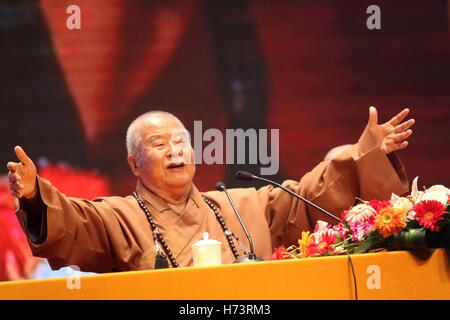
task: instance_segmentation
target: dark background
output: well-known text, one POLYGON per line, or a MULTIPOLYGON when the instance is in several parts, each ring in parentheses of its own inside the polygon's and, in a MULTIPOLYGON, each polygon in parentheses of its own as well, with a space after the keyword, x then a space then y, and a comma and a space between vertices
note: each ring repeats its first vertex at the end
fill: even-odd
MULTIPOLYGON (((0 90, 1 126, 0 163, 14 160, 13 147, 18 144, 23 145, 33 159, 45 158, 52 163, 61 161, 82 169, 95 169, 111 179, 113 194, 126 194, 132 191, 135 181, 128 169, 126 161, 125 132, 131 120, 145 111, 160 109, 173 112, 192 130, 193 120, 203 120, 203 128, 280 128, 280 172, 274 179, 292 178, 298 179, 320 161, 332 147, 357 141, 366 124, 370 104, 378 107, 380 120, 385 121, 405 107, 409 107, 417 121, 408 149, 399 152, 411 180, 418 175, 420 185, 450 184, 449 157, 450 65, 449 11, 447 1, 360 1, 282 1, 130 1, 88 0, 74 1, 49 0, 45 1, 0 1, 0 90), (81 30, 66 30, 66 7, 75 3, 81 7, 81 30), (366 8, 372 4, 380 5, 382 30, 366 29, 366 8)), ((199 165, 195 181, 201 190, 212 189, 216 181, 224 179, 231 187, 240 185, 232 177, 240 165, 199 165)), ((243 166, 258 173, 259 166, 243 166)))

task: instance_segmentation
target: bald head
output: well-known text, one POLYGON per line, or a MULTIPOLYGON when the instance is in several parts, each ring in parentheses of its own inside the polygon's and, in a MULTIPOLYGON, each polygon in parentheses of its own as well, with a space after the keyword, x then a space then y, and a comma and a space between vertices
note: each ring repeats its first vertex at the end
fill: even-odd
POLYGON ((140 158, 140 146, 144 137, 144 133, 146 128, 151 127, 156 127, 160 126, 164 122, 171 121, 178 122, 181 127, 185 128, 183 124, 176 116, 169 112, 156 110, 157 111, 150 111, 143 114, 134 120, 130 125, 127 130, 126 139, 126 143, 127 151, 129 155, 133 155, 139 162, 140 158))
POLYGON ((132 122, 128 129, 126 138, 128 153, 127 160, 131 170, 141 183, 156 194, 170 202, 177 202, 186 200, 192 186, 192 182, 195 172, 194 152, 190 143, 189 135, 186 129, 180 120, 172 114, 164 111, 152 111, 142 115, 132 122))

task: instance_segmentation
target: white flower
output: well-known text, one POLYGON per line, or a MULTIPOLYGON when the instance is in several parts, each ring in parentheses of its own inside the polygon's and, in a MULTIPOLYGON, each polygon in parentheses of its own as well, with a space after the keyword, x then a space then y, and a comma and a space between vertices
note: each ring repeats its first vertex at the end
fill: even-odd
POLYGON ((412 201, 405 197, 397 197, 396 199, 392 201, 392 204, 393 208, 403 208, 409 211, 412 209, 413 205, 414 205, 412 201))
POLYGON ((445 206, 447 205, 449 197, 448 196, 446 193, 437 191, 433 191, 429 192, 430 191, 425 191, 422 196, 421 195, 420 201, 430 200, 434 200, 439 202, 445 206))
POLYGON ((375 209, 371 206, 367 204, 358 204, 346 212, 345 219, 346 220, 350 223, 363 222, 367 221, 370 217, 374 216, 376 213, 375 209))
POLYGON ((328 223, 321 220, 318 220, 316 224, 313 236, 313 241, 317 244, 321 243, 320 242, 321 237, 322 239, 323 234, 327 233, 330 235, 338 235, 338 233, 336 230, 332 229, 330 225, 328 223))
POLYGON ((444 193, 448 196, 450 196, 450 189, 442 185, 433 185, 433 186, 429 188, 424 192, 440 192, 444 193))
POLYGON ((346 251, 341 247, 334 247, 333 255, 339 255, 344 253, 346 251))
POLYGON ((316 233, 317 232, 323 232, 327 230, 328 230, 328 223, 324 221, 320 220, 318 220, 316 224, 314 232, 316 233))
POLYGON ((328 223, 321 220, 318 220, 315 227, 313 241, 317 244, 323 233, 327 232, 328 228, 328 223))
POLYGON ((418 176, 414 178, 414 179, 411 186, 411 194, 410 196, 412 200, 415 204, 421 201, 420 200, 420 199, 423 193, 423 191, 419 191, 418 188, 418 178, 419 178, 418 176))
POLYGON ((435 200, 441 203, 445 206, 449 201, 450 193, 450 189, 442 185, 434 185, 424 191, 418 191, 418 176, 413 181, 411 188, 412 192, 411 193, 411 200, 416 204, 422 201, 427 200, 435 200))

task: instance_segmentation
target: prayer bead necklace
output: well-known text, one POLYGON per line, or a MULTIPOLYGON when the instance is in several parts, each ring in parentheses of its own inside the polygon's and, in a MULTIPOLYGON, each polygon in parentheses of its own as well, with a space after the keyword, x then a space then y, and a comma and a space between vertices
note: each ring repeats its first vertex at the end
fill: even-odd
MULTIPOLYGON (((150 225, 155 243, 155 245, 160 244, 164 253, 170 262, 173 267, 179 267, 174 255, 167 244, 162 234, 159 230, 154 220, 150 211, 145 205, 137 192, 133 192, 133 196, 137 202, 140 207, 144 212, 150 225)), ((203 199, 207 205, 211 208, 215 215, 226 237, 233 255, 237 259, 239 258, 239 254, 234 243, 232 236, 234 236, 239 243, 240 241, 228 228, 219 211, 215 205, 211 201, 204 197, 203 199)))

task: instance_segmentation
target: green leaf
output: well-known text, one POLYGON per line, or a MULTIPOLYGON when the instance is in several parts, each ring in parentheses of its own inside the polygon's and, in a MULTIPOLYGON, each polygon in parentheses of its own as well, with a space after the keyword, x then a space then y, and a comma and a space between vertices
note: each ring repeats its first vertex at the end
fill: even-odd
POLYGON ((376 230, 369 234, 365 241, 354 250, 354 253, 362 253, 366 252, 373 247, 374 247, 381 242, 380 241, 384 240, 383 236, 376 230))
POLYGON ((349 233, 349 235, 352 235, 352 230, 349 225, 347 221, 344 219, 343 218, 342 222, 344 226, 348 229, 349 233))
POLYGON ((416 229, 421 227, 418 222, 419 221, 413 220, 412 221, 408 221, 407 224, 407 228, 410 229, 416 229))
POLYGON ((392 240, 390 243, 390 249, 399 250, 424 250, 428 249, 426 237, 426 229, 421 228, 419 229, 415 229, 405 230, 399 233, 392 236, 392 240))
POLYGON ((373 241, 368 239, 365 241, 360 245, 356 248, 354 249, 353 253, 362 253, 366 252, 372 247, 373 243, 373 241))
POLYGON ((449 224, 449 221, 445 220, 441 220, 443 221, 438 221, 436 224, 442 228, 443 227, 444 227, 449 224))

